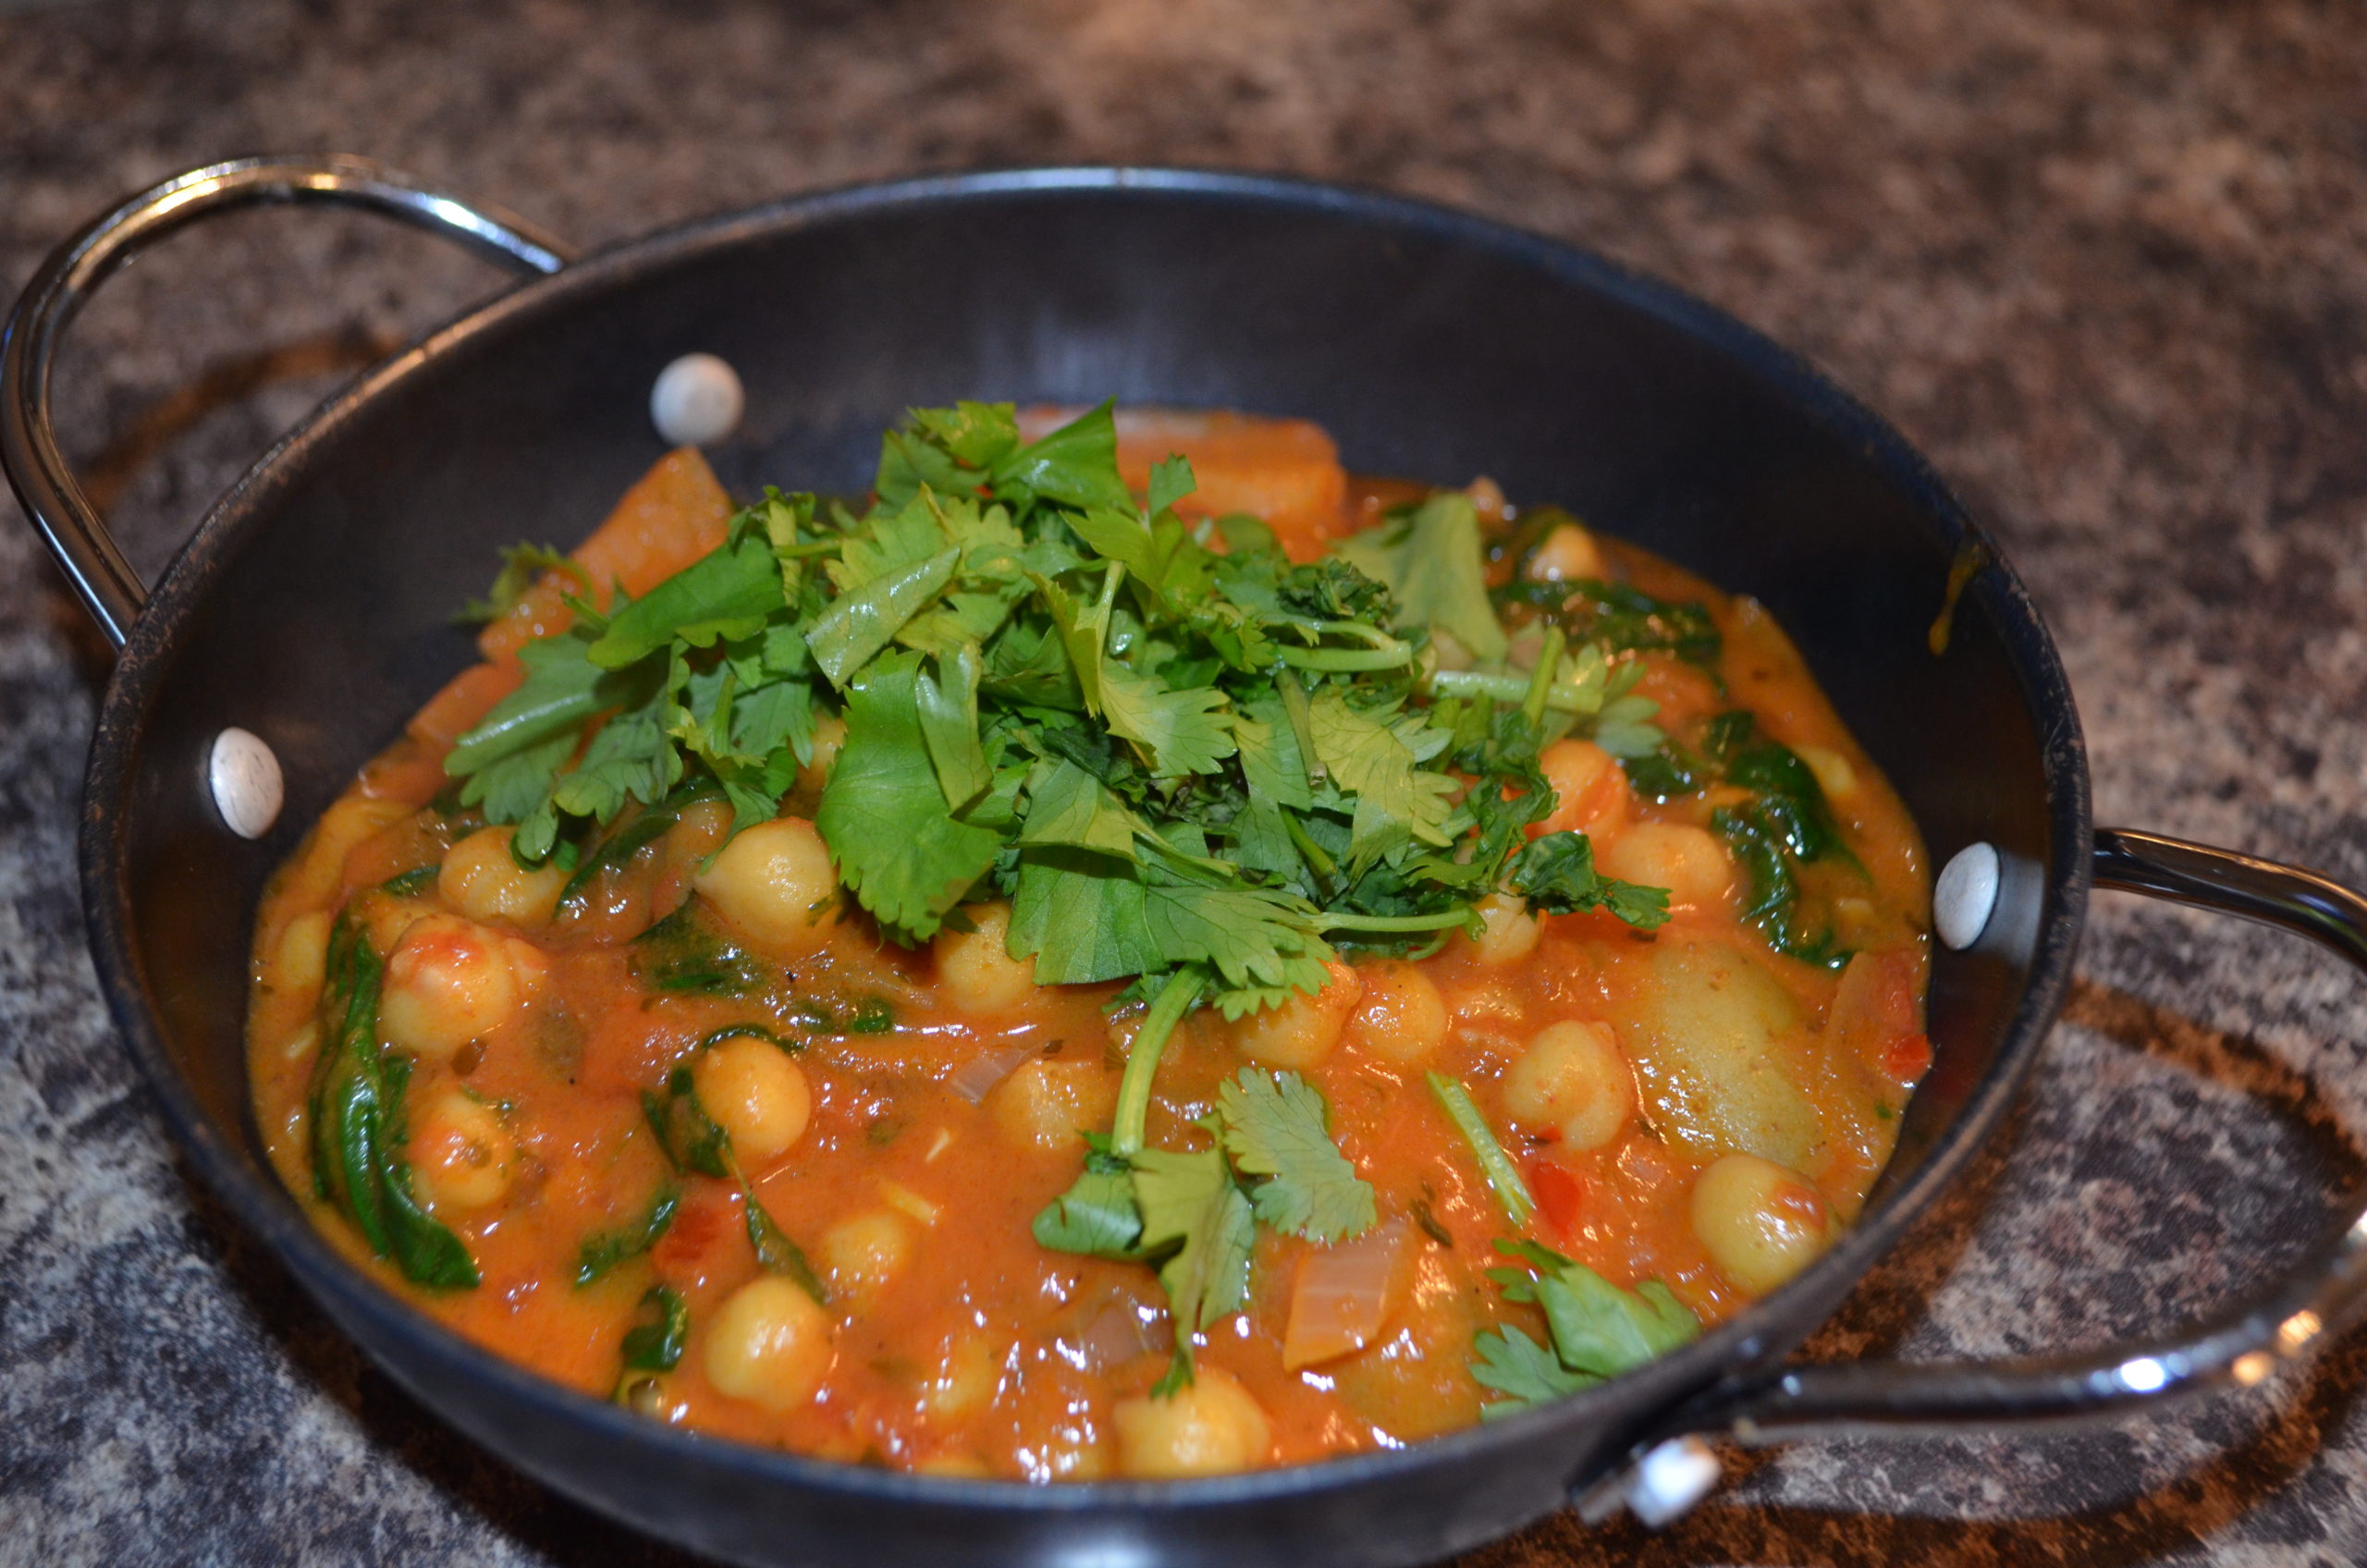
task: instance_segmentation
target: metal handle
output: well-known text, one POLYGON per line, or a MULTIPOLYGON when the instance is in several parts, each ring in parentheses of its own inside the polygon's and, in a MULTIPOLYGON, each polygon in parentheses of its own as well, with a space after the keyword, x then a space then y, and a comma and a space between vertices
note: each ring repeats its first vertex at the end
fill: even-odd
MULTIPOLYGON (((1987 1362, 1834 1365, 1778 1368, 1713 1396, 1676 1430, 1727 1433, 1753 1444, 1805 1435, 1919 1435, 1983 1427, 2117 1415, 2227 1387, 2255 1385, 2281 1365, 2314 1352, 2367 1310, 2367 1207, 2333 1226, 2306 1266, 2191 1329, 2156 1340, 2072 1355, 1987 1362)), ((2312 872, 2139 831, 2099 829, 2095 835, 2094 875, 2099 887, 2142 893, 2263 922, 2312 937, 2367 974, 2367 899, 2312 872)))
POLYGON ((108 274, 153 241, 199 218, 240 207, 278 202, 314 202, 360 207, 448 238, 487 259, 529 275, 551 275, 575 257, 571 247, 505 211, 474 206, 371 161, 346 155, 241 158, 184 173, 133 196, 65 241, 47 258, 20 296, 0 337, 0 467, 81 600, 113 646, 122 646, 148 593, 80 488, 56 444, 50 408, 50 376, 63 332, 108 274))

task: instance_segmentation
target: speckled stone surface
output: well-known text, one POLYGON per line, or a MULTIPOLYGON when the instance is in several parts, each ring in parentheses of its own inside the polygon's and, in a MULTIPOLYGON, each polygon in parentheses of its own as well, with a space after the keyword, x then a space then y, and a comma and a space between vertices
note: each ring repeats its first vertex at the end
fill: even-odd
MULTIPOLYGON (((1053 159, 1200 162, 1343 177, 1453 202, 1572 239, 1674 279, 1807 351, 1898 422, 1993 522, 2060 635, 2094 753, 2099 816, 2305 861, 2367 885, 2367 22, 2355 5, 1788 0, 991 0, 637 6, 533 0, 257 0, 257 4, 88 3, 0 16, 0 287, 12 295, 49 243, 116 197, 173 169, 245 150, 344 149, 383 156, 594 242, 794 190, 917 169, 1053 159)), ((0 518, 0 1562, 671 1565, 682 1560, 547 1495, 437 1426, 366 1366, 189 1182, 115 1045, 83 952, 69 847, 83 749, 104 661, 17 518, 0 518)), ((2367 1125, 2367 1002, 2350 979, 2290 941, 2111 898, 2101 900, 2067 1019, 1996 1150, 1809 1347, 1817 1357, 2012 1354, 2164 1329, 2292 1265, 2361 1162, 2352 1131, 2367 1125)), ((1666 1534, 1551 1522, 1473 1560, 1511 1564, 2349 1564, 2367 1557, 2367 1341, 2265 1390, 2099 1433, 1888 1444, 1816 1443, 1735 1460, 1731 1485, 1666 1534)), ((486 270, 360 219, 277 213, 230 221, 141 263, 84 320, 64 375, 64 422, 143 565, 157 569, 188 522, 282 426, 365 359, 498 284, 486 270)))

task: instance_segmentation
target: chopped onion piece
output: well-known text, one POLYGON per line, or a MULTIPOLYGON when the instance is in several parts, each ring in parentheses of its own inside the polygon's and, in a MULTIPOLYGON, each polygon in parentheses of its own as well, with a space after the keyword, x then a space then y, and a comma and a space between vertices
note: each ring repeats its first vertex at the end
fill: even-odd
POLYGON ((947 1082, 950 1088, 973 1105, 978 1103, 999 1084, 1042 1048, 1041 1044, 1030 1042, 997 1050, 986 1050, 972 1058, 954 1072, 947 1082))
POLYGON ((1390 1306, 1391 1286, 1408 1231, 1404 1221, 1393 1219, 1355 1241, 1309 1252, 1297 1268, 1282 1354, 1285 1369, 1294 1370, 1360 1350, 1379 1338, 1390 1306))
POLYGON ((1111 1300, 1090 1320, 1077 1339, 1075 1363, 1084 1372, 1098 1373, 1122 1366, 1154 1351, 1163 1352, 1169 1348, 1169 1337, 1155 1330, 1159 1315, 1122 1296, 1111 1300))

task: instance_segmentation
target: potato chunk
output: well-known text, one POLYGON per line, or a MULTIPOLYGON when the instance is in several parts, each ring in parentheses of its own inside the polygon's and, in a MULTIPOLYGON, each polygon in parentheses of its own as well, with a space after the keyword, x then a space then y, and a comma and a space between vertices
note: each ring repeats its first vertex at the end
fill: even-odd
POLYGON ((1791 996, 1749 953, 1735 946, 1706 941, 1697 945, 1659 945, 1632 962, 1627 976, 1635 1003, 1619 1033, 1643 1087, 1648 1117, 1670 1140, 1704 1156, 1748 1152, 1797 1170, 1812 1169, 1826 1134, 1817 1108, 1803 1091, 1792 1060, 1806 1026, 1791 996))

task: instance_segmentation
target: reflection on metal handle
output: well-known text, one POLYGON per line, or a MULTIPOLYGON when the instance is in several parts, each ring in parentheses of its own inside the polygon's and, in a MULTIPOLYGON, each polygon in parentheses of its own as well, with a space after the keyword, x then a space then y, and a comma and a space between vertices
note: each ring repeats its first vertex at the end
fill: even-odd
POLYGON ((556 272, 573 257, 572 249, 514 215, 470 204, 362 158, 331 156, 242 158, 184 173, 135 196, 83 228, 51 254, 20 296, 0 337, 0 463, 30 517, 104 635, 117 647, 124 643, 147 592, 80 488, 55 441, 50 409, 50 375, 64 330, 107 274, 150 243, 201 216, 249 205, 300 202, 347 205, 373 211, 452 239, 485 258, 533 276, 556 272))
MULTIPOLYGON (((2367 1308, 2367 1210, 2337 1223, 2298 1271, 2193 1329, 2150 1341, 2074 1355, 1985 1363, 1859 1364, 1779 1368, 1713 1396, 1684 1426, 1697 1431, 1724 1430, 1749 1443, 1812 1435, 1924 1434, 2044 1420, 2112 1415, 2231 1385, 2249 1388, 2284 1363, 2314 1352, 2367 1308)), ((2367 899, 2313 874, 2220 850, 2134 831, 2101 829, 2095 835, 2095 876, 2098 886, 2149 894, 2275 925, 2312 937, 2367 973, 2367 899)))

